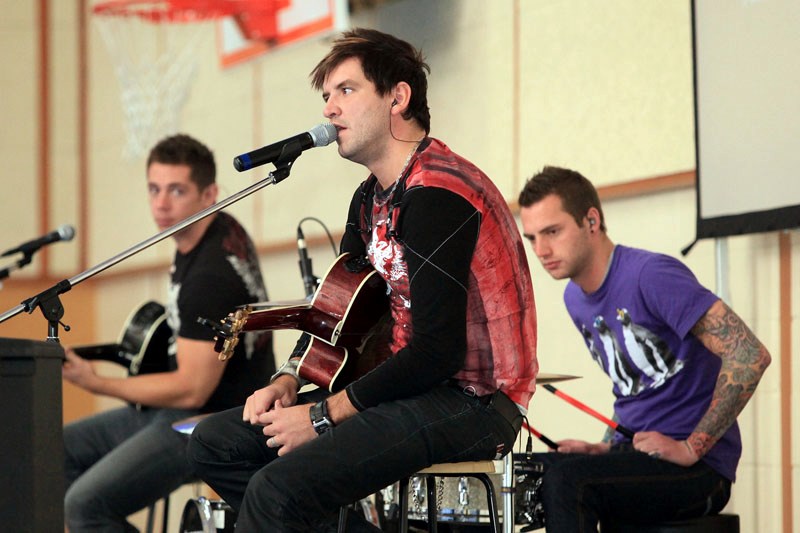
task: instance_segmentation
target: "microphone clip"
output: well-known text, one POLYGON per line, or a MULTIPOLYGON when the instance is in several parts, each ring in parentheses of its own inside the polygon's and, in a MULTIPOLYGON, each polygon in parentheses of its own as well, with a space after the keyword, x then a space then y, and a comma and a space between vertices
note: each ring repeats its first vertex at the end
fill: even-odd
POLYGON ((275 170, 270 172, 271 184, 276 184, 289 177, 291 168, 296 159, 302 154, 302 146, 298 140, 294 140, 285 144, 282 149, 279 157, 274 162, 275 170))

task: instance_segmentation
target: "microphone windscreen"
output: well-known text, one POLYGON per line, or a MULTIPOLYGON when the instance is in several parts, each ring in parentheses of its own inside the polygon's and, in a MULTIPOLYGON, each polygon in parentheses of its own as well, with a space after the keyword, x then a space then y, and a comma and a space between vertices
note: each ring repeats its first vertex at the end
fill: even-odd
POLYGON ((75 234, 75 230, 73 226, 68 224, 64 224, 60 226, 56 230, 60 237, 64 241, 70 241, 74 238, 75 234))
POLYGON ((309 131, 314 143, 314 147, 319 147, 326 146, 336 140, 337 136, 337 131, 335 126, 330 123, 324 123, 316 126, 309 131))

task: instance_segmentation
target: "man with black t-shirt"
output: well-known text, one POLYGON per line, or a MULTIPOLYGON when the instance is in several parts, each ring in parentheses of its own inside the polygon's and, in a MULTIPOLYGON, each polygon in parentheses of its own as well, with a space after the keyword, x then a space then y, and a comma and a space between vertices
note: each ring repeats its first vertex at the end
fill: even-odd
POLYGON ((369 169, 370 176, 354 193, 340 250, 368 260, 386 284, 393 323, 391 339, 385 343, 392 355, 373 370, 333 395, 297 394, 301 382, 296 371, 304 342, 267 386, 254 392, 244 406, 214 415, 199 424, 190 440, 189 455, 199 474, 238 512, 237 532, 318 532, 331 525, 340 506, 356 501, 433 463, 500 458, 511 450, 533 391, 536 372, 536 322, 532 284, 522 241, 503 195, 481 170, 429 135, 430 123, 426 92, 428 68, 419 52, 407 42, 374 30, 356 29, 345 33, 312 72, 312 82, 325 99, 324 115, 338 128, 338 154, 369 169))
MULTIPOLYGON (((241 225, 230 215, 220 212, 200 220, 173 235, 177 248, 173 264, 167 304, 167 322, 172 332, 168 350, 172 371, 134 375, 123 379, 97 375, 89 362, 67 349, 63 378, 91 392, 124 400, 132 405, 104 412, 65 426, 64 432, 67 486, 64 511, 68 528, 74 533, 88 531, 132 531, 125 517, 153 503, 194 477, 185 456, 187 437, 171 428, 173 422, 193 415, 226 409, 243 403, 252 390, 264 384, 274 370, 271 334, 246 334, 231 360, 220 362, 214 348, 213 331, 197 322, 198 316, 217 321, 242 304, 265 301, 267 297, 253 243, 241 225)), ((147 183, 151 211, 159 230, 164 230, 215 203, 217 195, 214 156, 206 146, 186 135, 176 135, 162 140, 153 148, 147 162, 147 183)))

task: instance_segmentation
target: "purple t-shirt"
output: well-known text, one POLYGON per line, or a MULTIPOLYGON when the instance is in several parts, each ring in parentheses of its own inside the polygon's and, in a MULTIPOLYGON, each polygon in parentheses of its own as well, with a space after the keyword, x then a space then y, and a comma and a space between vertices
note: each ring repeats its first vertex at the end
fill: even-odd
MULTIPOLYGON (((665 255, 617 245, 605 280, 597 291, 587 295, 573 282, 568 283, 564 295, 565 304, 578 330, 582 335, 593 358, 612 379, 616 413, 620 424, 634 431, 657 431, 678 440, 686 439, 708 409, 721 365, 721 359, 708 350, 689 331, 718 299, 712 292, 700 285, 689 269, 678 260, 665 255)), ((733 482, 741 451, 741 440, 738 424, 734 423, 702 460, 733 482)))

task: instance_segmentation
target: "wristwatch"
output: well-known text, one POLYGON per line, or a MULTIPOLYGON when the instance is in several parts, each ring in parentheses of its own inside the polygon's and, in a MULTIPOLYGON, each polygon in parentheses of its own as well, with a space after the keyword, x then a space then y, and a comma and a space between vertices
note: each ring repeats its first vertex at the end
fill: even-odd
POLYGON ((323 399, 311 407, 309 412, 312 426, 318 435, 321 435, 335 426, 328 412, 327 405, 327 400, 323 399))

